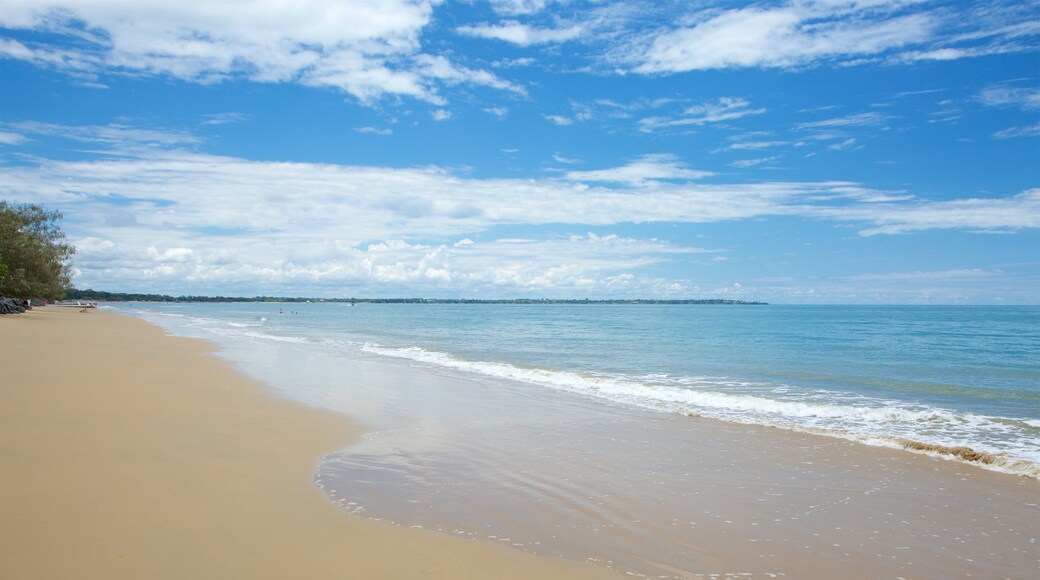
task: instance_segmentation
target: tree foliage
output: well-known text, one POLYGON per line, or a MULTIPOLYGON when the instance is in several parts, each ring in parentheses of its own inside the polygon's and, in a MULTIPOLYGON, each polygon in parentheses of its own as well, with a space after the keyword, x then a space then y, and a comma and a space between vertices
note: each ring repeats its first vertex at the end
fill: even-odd
POLYGON ((62 299, 65 289, 71 285, 71 259, 76 249, 66 241, 66 236, 56 223, 63 217, 59 211, 45 209, 35 204, 12 204, 0 199, 0 294, 20 299, 41 298, 52 300, 62 299))

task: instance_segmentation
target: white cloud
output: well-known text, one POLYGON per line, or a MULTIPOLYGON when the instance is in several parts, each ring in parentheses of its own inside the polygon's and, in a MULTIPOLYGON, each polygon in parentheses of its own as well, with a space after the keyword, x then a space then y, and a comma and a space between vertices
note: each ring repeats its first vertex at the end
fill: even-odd
POLYGON ((776 7, 764 8, 755 6, 722 11, 708 10, 693 16, 693 23, 658 35, 640 57, 634 71, 644 73, 670 73, 736 67, 785 68, 806 65, 823 59, 876 54, 891 49, 926 41, 932 37, 938 22, 928 13, 890 15, 884 2, 866 3, 842 2, 789 2, 776 7))
POLYGON ((728 150, 740 151, 747 150, 758 150, 788 145, 792 144, 787 141, 738 141, 725 148, 728 150))
POLYGON ((25 133, 69 139, 82 142, 99 143, 120 147, 141 146, 153 146, 164 147, 197 144, 201 142, 200 138, 188 132, 172 129, 159 130, 153 129, 143 129, 121 124, 82 126, 69 126, 35 122, 21 122, 11 124, 10 127, 25 133))
POLYGON ((497 60, 492 63, 492 67, 499 68, 528 67, 537 63, 535 59, 528 57, 520 57, 522 58, 508 59, 503 59, 497 60))
POLYGON ((1030 228, 1040 228, 1040 189, 1030 189, 1011 197, 984 199, 978 198, 928 202, 913 201, 901 203, 877 203, 853 207, 833 208, 814 208, 810 213, 835 219, 873 222, 877 226, 861 230, 861 235, 870 236, 881 234, 903 234, 916 231, 936 229, 958 229, 976 231, 1005 231, 1030 228))
MULTIPOLYGON (((403 168, 263 161, 137 146, 133 142, 90 160, 29 159, 25 164, 5 167, 0 196, 53 207, 74 218, 63 225, 80 252, 76 259, 80 284, 135 289, 134 284, 153 283, 158 290, 178 285, 200 291, 236 285, 249 288, 323 288, 340 296, 350 285, 411 284, 408 288, 498 289, 502 292, 588 288, 659 295, 669 291, 663 281, 643 276, 640 270, 687 253, 705 251, 658 241, 589 234, 574 237, 548 234, 541 239, 486 241, 487 232, 508 225, 554 225, 548 231, 580 232, 627 223, 670 222, 705 223, 782 216, 824 220, 861 227, 861 235, 900 234, 932 229, 1005 232, 1040 227, 1040 189, 992 199, 923 200, 898 192, 875 191, 850 182, 702 183, 709 173, 690 168, 671 155, 647 155, 622 166, 537 179, 472 178, 438 167, 403 168)), ((65 133, 87 140, 87 129, 67 127, 65 133)), ((35 124, 42 131, 58 132, 58 126, 35 124)), ((136 134, 127 127, 120 127, 116 134, 136 134)))
POLYGON ((999 131, 993 134, 993 138, 1002 140, 1007 139, 1027 137, 1035 137, 1040 136, 1040 123, 1028 126, 1019 126, 1013 127, 999 131))
POLYGON ((247 114, 232 112, 227 113, 222 113, 206 115, 203 124, 206 125, 219 125, 244 122, 250 120, 251 116, 247 114))
POLYGON ((333 3, 316 0, 230 0, 219 2, 188 0, 162 4, 105 0, 5 0, 0 16, 0 26, 13 29, 41 31, 77 38, 76 48, 60 47, 39 38, 34 41, 0 40, 0 54, 90 79, 102 74, 160 75, 203 84, 241 78, 264 83, 292 83, 340 89, 367 103, 388 94, 412 97, 438 104, 444 101, 437 93, 435 83, 474 83, 513 91, 517 88, 485 71, 475 71, 440 63, 437 57, 421 54, 420 35, 431 19, 436 0, 345 0, 333 3))
POLYGON ((562 126, 568 126, 574 123, 573 119, 566 117, 558 115, 546 115, 545 118, 549 121, 557 125, 562 126))
POLYGON ((453 116, 452 112, 444 109, 438 109, 431 112, 431 117, 436 121, 444 121, 449 119, 453 116))
POLYGON ((992 86, 984 89, 979 93, 978 98, 982 103, 988 106, 1014 106, 1029 110, 1040 109, 1040 88, 1033 87, 1027 88, 1004 86, 992 86))
POLYGON ((827 119, 818 121, 801 123, 796 126, 797 129, 814 129, 859 126, 874 126, 879 125, 890 119, 890 117, 881 113, 875 112, 866 112, 846 116, 827 119))
POLYGON ((584 171, 574 171, 566 173, 566 178, 573 181, 620 183, 634 185, 644 184, 649 181, 664 180, 695 180, 714 175, 711 172, 689 169, 674 156, 665 154, 644 155, 624 166, 607 169, 584 171))
POLYGON ((528 15, 538 13, 545 9, 548 5, 559 2, 565 2, 568 0, 489 0, 490 4, 495 11, 501 14, 512 15, 528 15))
POLYGON ((779 156, 771 156, 767 157, 748 159, 734 161, 729 165, 739 168, 749 168, 764 164, 772 163, 780 158, 779 156))
POLYGON ((446 58, 441 56, 419 55, 415 59, 419 65, 418 70, 426 77, 440 80, 450 85, 465 83, 480 85, 502 90, 510 91, 519 95, 525 96, 528 92, 523 87, 504 80, 487 71, 470 69, 455 65, 446 58))
POLYGON ((505 290, 512 293, 544 295, 570 294, 578 290, 606 293, 627 292, 638 295, 660 295, 661 280, 634 275, 632 271, 666 260, 669 255, 704 252, 698 248, 681 247, 655 240, 641 240, 589 233, 584 235, 545 239, 500 239, 487 242, 474 242, 468 239, 450 246, 444 245, 433 248, 405 248, 389 255, 379 256, 375 261, 365 258, 373 267, 371 271, 382 282, 422 282, 451 283, 485 295, 493 295, 505 290))
POLYGON ((759 115, 766 112, 766 108, 752 108, 747 100, 737 97, 722 97, 713 101, 687 107, 678 117, 650 117, 639 120, 640 132, 651 132, 659 129, 694 125, 696 126, 733 120, 748 116, 759 115))
POLYGON ((9 145, 17 145, 25 141, 25 136, 17 133, 4 131, 0 131, 0 144, 9 145))
POLYGON ((393 134, 392 129, 388 128, 378 128, 370 126, 355 128, 354 130, 359 133, 368 134, 373 134, 383 136, 389 136, 393 134))
POLYGON ((849 138, 841 142, 832 144, 828 146, 828 149, 838 151, 844 150, 848 149, 852 147, 856 144, 856 138, 849 138))
POLYGON ((563 43, 581 38, 585 31, 584 26, 576 25, 563 28, 538 28, 517 22, 511 21, 497 25, 485 24, 474 26, 462 26, 456 29, 461 34, 482 38, 498 40, 522 46, 563 43))

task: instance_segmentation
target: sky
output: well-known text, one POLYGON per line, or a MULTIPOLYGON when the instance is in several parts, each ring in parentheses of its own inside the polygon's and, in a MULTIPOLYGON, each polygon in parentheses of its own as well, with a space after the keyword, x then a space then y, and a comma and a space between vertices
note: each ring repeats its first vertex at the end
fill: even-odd
POLYGON ((721 298, 816 304, 1040 304, 1040 1, 794 0, 751 2, 604 0, 192 0, 0 0, 0 199, 62 211, 61 226, 76 247, 73 284, 79 289, 231 296, 526 298, 721 298))

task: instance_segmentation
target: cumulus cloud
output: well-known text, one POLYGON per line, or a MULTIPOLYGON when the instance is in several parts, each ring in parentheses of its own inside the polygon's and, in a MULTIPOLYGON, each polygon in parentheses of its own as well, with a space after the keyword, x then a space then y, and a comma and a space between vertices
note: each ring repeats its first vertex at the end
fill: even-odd
POLYGON ((340 89, 367 103, 386 95, 406 96, 441 104, 436 88, 437 82, 464 82, 515 90, 510 84, 485 71, 475 71, 444 64, 421 52, 420 35, 432 18, 435 0, 345 0, 333 3, 316 0, 236 0, 217 2, 190 0, 162 4, 98 0, 6 0, 0 15, 0 27, 40 33, 20 40, 9 38, 0 39, 0 55, 88 78, 106 74, 160 75, 203 84, 243 78, 262 83, 291 83, 340 89), (56 34, 77 41, 59 46, 49 40, 56 34))

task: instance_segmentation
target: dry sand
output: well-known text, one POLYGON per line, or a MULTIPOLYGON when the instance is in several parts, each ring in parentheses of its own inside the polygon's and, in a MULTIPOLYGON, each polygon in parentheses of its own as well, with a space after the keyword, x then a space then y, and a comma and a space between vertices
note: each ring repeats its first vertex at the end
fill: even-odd
POLYGON ((328 502, 311 480, 317 457, 355 440, 362 431, 345 417, 278 399, 212 356, 209 343, 170 336, 143 321, 108 313, 49 307, 21 315, 0 317, 0 578, 107 578, 558 578, 613 577, 606 570, 425 531, 397 528, 344 514, 328 502))

